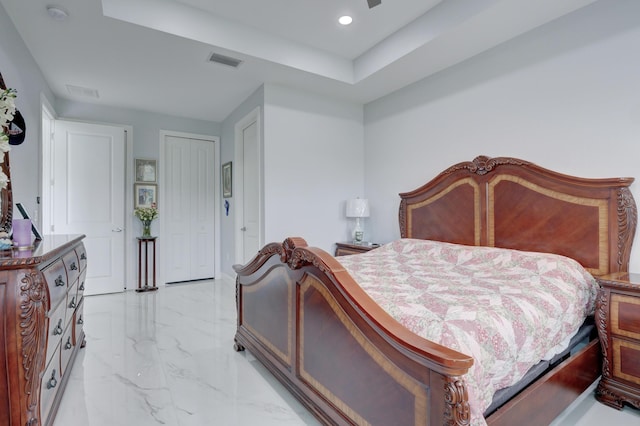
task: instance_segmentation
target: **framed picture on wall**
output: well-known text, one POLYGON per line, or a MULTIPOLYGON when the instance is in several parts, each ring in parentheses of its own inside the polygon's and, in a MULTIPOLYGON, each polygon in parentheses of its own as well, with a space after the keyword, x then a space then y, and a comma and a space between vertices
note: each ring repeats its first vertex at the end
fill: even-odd
POLYGON ((135 183, 134 186, 135 208, 142 207, 150 207, 154 204, 158 205, 157 204, 157 184, 147 184, 135 183))
POLYGON ((157 179, 157 164, 156 160, 148 159, 135 159, 135 178, 136 182, 156 183, 157 179))
POLYGON ((228 162, 222 165, 222 190, 224 198, 228 198, 232 196, 232 162, 228 162))

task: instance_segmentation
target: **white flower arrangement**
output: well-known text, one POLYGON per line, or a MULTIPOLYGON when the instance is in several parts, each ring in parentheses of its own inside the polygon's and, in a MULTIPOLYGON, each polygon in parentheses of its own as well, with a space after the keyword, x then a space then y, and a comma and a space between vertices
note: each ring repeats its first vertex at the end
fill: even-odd
POLYGON ((135 216, 139 218, 142 221, 151 221, 158 217, 158 211, 154 203, 149 207, 143 207, 135 208, 134 212, 135 216))
MULTIPOLYGON (((10 151, 8 128, 9 123, 13 120, 16 108, 15 105, 16 91, 13 89, 8 89, 0 91, 0 163, 4 162, 5 153, 10 151)), ((7 187, 9 180, 7 175, 0 169, 0 188, 5 189, 7 187)))

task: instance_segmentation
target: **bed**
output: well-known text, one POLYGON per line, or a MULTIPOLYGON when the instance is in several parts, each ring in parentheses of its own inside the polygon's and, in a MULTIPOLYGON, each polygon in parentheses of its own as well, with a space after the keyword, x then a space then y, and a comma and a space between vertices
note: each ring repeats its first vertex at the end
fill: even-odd
MULTIPOLYGON (((355 280, 339 260, 320 249, 311 247, 302 238, 292 237, 281 243, 267 244, 247 265, 235 265, 238 319, 235 350, 247 349, 324 424, 464 425, 473 423, 466 379, 475 362, 473 357, 420 336, 407 328, 383 309, 355 280)), ((480 156, 471 161, 455 164, 416 190, 400 194, 399 222, 401 239, 435 241, 470 247, 496 247, 525 252, 552 253, 575 260, 593 276, 627 270, 637 219, 636 206, 629 188, 633 178, 587 179, 562 175, 517 158, 480 156)), ((530 374, 526 386, 518 385, 505 402, 486 411, 482 420, 490 425, 547 424, 583 392, 600 374, 600 349, 596 333, 586 331, 577 349, 570 350, 530 374)))

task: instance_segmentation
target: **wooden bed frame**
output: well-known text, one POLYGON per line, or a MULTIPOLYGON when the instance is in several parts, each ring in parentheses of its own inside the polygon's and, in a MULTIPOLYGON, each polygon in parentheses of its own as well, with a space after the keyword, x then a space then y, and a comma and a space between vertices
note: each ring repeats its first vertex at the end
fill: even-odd
MULTIPOLYGON (((469 423, 469 406, 463 377, 473 363, 472 358, 417 336, 392 319, 361 289, 336 259, 321 249, 309 247, 302 238, 288 238, 282 243, 267 244, 248 265, 236 265, 238 323, 234 349, 248 349, 324 424, 437 425, 465 425, 469 423)), ((636 205, 628 188, 634 178, 586 179, 563 175, 515 158, 480 158, 454 165, 420 188, 400 195, 399 221, 402 237, 557 253, 576 259, 595 276, 618 271, 627 271, 637 219, 636 205)), ((600 375, 600 347, 596 339, 533 383, 486 419, 489 425, 548 424, 600 375)))

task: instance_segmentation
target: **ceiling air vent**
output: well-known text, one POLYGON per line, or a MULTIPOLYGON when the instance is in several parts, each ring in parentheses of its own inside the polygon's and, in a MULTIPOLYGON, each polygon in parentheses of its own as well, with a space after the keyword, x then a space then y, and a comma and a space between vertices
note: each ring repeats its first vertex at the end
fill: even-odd
POLYGON ((98 99, 99 95, 97 90, 83 87, 70 85, 66 85, 68 92, 72 95, 82 97, 86 97, 98 99))
POLYGON ((236 68, 242 63, 242 60, 235 58, 223 55, 216 53, 212 53, 209 57, 208 61, 236 68))

